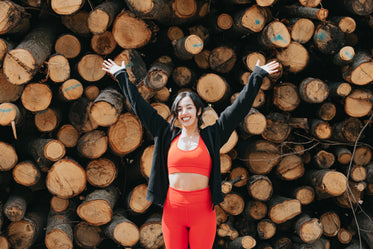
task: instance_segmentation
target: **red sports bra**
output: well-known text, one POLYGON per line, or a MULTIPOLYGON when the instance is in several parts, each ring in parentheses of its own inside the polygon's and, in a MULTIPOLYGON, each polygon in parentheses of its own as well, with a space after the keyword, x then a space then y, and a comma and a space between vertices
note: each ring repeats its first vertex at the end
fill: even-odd
POLYGON ((212 161, 210 155, 204 142, 200 136, 199 140, 198 145, 195 149, 187 151, 179 149, 177 145, 180 137, 180 135, 172 141, 168 154, 168 173, 170 174, 178 172, 191 173, 195 173, 203 175, 210 177, 210 174, 212 165, 212 161))

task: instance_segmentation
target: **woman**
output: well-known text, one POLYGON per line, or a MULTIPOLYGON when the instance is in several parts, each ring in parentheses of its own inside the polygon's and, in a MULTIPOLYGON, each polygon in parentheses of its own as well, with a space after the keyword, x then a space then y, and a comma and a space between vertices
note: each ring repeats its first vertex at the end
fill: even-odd
POLYGON ((220 159, 219 149, 224 145, 239 122, 247 115, 258 92, 264 77, 277 71, 279 64, 275 61, 260 67, 258 61, 253 72, 249 78, 248 83, 240 93, 235 102, 224 110, 214 125, 200 129, 203 102, 196 93, 188 91, 179 93, 172 104, 171 111, 172 118, 170 123, 163 119, 142 97, 139 93, 136 86, 129 81, 124 61, 120 67, 110 59, 103 63, 103 69, 118 79, 119 85, 134 111, 143 125, 151 134, 154 138, 154 152, 146 199, 163 207, 162 228, 166 249, 187 249, 189 244, 189 249, 205 249, 212 248, 216 231, 216 215, 213 207, 223 201, 221 190, 220 159), (181 128, 176 127, 173 123, 177 120, 181 123, 181 128))

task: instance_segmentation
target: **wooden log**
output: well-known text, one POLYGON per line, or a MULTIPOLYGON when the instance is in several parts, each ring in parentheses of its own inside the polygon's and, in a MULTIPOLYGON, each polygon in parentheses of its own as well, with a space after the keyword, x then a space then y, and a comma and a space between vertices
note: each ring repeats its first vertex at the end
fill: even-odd
POLYGON ((86 185, 86 175, 84 170, 79 164, 79 163, 71 159, 65 158, 55 162, 48 172, 46 180, 46 185, 50 193, 55 195, 61 198, 70 198, 78 195, 85 189, 86 185))
POLYGON ((285 23, 286 25, 289 30, 292 41, 293 40, 301 44, 304 44, 308 42, 312 37, 314 33, 315 27, 314 23, 310 19, 306 18, 290 18, 287 23, 286 21, 285 23))
POLYGON ((301 206, 300 202, 296 199, 292 199, 281 196, 275 196, 270 199, 269 204, 268 216, 274 223, 279 224, 283 223, 293 218, 299 214, 301 213, 301 206))
POLYGON ((345 2, 344 0, 344 5, 345 9, 354 14, 362 16, 368 15, 372 13, 373 11, 373 5, 371 1, 362 1, 362 2, 355 0, 346 0, 345 2))
POLYGON ((219 225, 226 222, 228 219, 229 215, 218 205, 217 205, 213 208, 215 208, 217 221, 217 225, 219 225))
POLYGON ((225 154, 232 150, 236 145, 238 142, 238 135, 236 131, 234 130, 228 140, 220 149, 220 154, 225 154))
POLYGON ((76 100, 80 98, 83 94, 84 91, 83 86, 81 82, 75 79, 69 79, 63 83, 62 84, 59 89, 59 93, 58 96, 61 100, 66 102, 76 100))
POLYGON ((292 111, 298 107, 300 103, 300 98, 298 93, 298 89, 294 84, 287 82, 277 85, 275 85, 273 89, 273 101, 274 105, 278 107, 280 110, 287 111, 292 111))
POLYGON ((287 237, 278 237, 280 238, 276 238, 276 239, 273 244, 274 244, 273 247, 275 249, 288 249, 293 248, 293 243, 291 239, 287 237))
POLYGON ((55 196, 53 196, 50 200, 50 205, 51 211, 53 211, 57 213, 63 212, 64 211, 69 207, 70 203, 69 199, 65 199, 55 196))
MULTIPOLYGON (((252 51, 243 57, 243 62, 247 68, 248 69, 252 72, 255 68, 255 66, 258 60, 259 60, 259 65, 264 65, 266 61, 266 59, 264 55, 262 53, 254 51, 254 52, 252 51)), ((248 75, 246 80, 244 81, 244 85, 247 84, 248 80, 247 80, 250 75, 248 75)))
POLYGON ((333 63, 336 65, 341 66, 346 65, 352 62, 355 55, 355 51, 353 47, 349 46, 343 46, 333 57, 333 63))
POLYGON ((119 211, 116 211, 113 216, 112 220, 111 221, 105 229, 104 231, 106 236, 111 239, 118 244, 122 245, 120 246, 130 247, 134 246, 139 240, 140 238, 140 234, 139 229, 136 224, 131 221, 124 216, 123 212, 119 211))
POLYGON ((74 226, 74 242, 79 246, 82 248, 98 248, 104 238, 102 228, 98 226, 93 226, 84 221, 80 222, 74 226))
POLYGON ((73 214, 75 210, 69 209, 61 213, 55 213, 52 211, 49 212, 44 240, 45 245, 49 249, 61 248, 72 249, 73 247, 73 226, 72 222, 73 214))
POLYGON ((276 233, 276 224, 275 224, 269 219, 263 219, 258 222, 257 227, 258 237, 263 240, 272 238, 276 233))
POLYGON ((152 203, 146 200, 147 186, 147 184, 139 184, 133 188, 127 196, 126 201, 126 205, 130 210, 131 211, 136 214, 142 214, 146 212, 150 207, 152 203))
POLYGON ((366 187, 367 186, 363 183, 356 183, 352 181, 348 181, 346 184, 346 191, 341 195, 335 198, 335 203, 336 201, 337 205, 343 208, 352 208, 362 203, 363 199, 364 191, 366 187))
POLYGON ((137 117, 133 114, 129 113, 123 113, 119 118, 117 122, 109 128, 108 135, 109 145, 111 149, 115 154, 120 155, 125 155, 133 151, 139 147, 142 141, 143 133, 143 129, 141 124, 137 117))
POLYGON ((91 32, 96 35, 100 35, 107 31, 108 29, 112 24, 116 16, 123 8, 123 3, 119 1, 106 1, 108 2, 103 2, 99 4, 89 13, 88 20, 88 27, 90 31, 91 32))
POLYGON ((50 56, 48 62, 48 75, 51 80, 56 83, 60 83, 65 81, 69 79, 70 77, 70 66, 67 58, 63 55, 57 54, 53 54, 55 55, 50 56))
POLYGON ((261 7, 255 4, 250 7, 245 9, 243 9, 235 13, 233 17, 234 21, 234 25, 233 29, 237 32, 241 33, 242 34, 248 34, 257 33, 263 30, 263 29, 270 18, 271 17, 271 13, 268 7, 261 7))
POLYGON ((93 121, 89 114, 90 109, 92 105, 92 101, 85 97, 83 97, 74 102, 73 102, 71 106, 68 114, 70 123, 80 132, 84 132, 83 133, 92 131, 98 128, 98 124, 93 121))
POLYGON ((354 84, 359 86, 366 85, 373 80, 373 60, 371 55, 364 51, 358 51, 354 57, 353 61, 352 61, 351 65, 345 68, 344 69, 342 73, 342 77, 347 81, 354 84))
POLYGON ((228 214, 231 215, 238 215, 242 213, 243 212, 245 203, 243 198, 241 195, 237 193, 232 192, 224 196, 224 201, 218 205, 228 214))
POLYGON ((325 22, 325 23, 320 24, 316 27, 315 32, 313 37, 313 41, 315 45, 318 49, 321 52, 325 54, 333 54, 340 50, 344 45, 344 36, 343 32, 339 29, 339 27, 334 24, 329 22, 325 22))
POLYGON ((365 167, 364 166, 354 165, 352 167, 344 168, 346 173, 352 181, 357 182, 361 182, 366 180, 367 176, 367 172, 365 167))
POLYGON ((237 229, 233 227, 233 219, 231 215, 225 223, 219 225, 217 228, 217 235, 220 237, 225 237, 231 240, 232 240, 236 239, 239 235, 239 233, 237 229))
POLYGON ((171 6, 166 2, 168 1, 160 0, 153 1, 147 0, 140 3, 136 1, 128 0, 127 0, 125 1, 129 9, 138 16, 144 19, 152 19, 160 21, 164 20, 168 17, 167 16, 171 14, 171 6))
POLYGON ((327 9, 321 8, 310 7, 306 6, 291 5, 289 6, 284 6, 283 10, 281 11, 285 13, 283 14, 299 17, 301 17, 313 19, 321 21, 325 21, 328 16, 329 12, 327 9))
POLYGON ((308 77, 302 81, 299 87, 299 90, 300 96, 305 102, 312 103, 322 103, 329 95, 329 90, 328 86, 325 82, 321 80, 316 78, 308 77))
POLYGON ((123 11, 117 15, 114 21, 112 29, 112 33, 117 44, 121 47, 125 49, 138 48, 145 46, 150 40, 152 36, 152 31, 153 31, 145 21, 137 17, 132 13, 128 11, 123 11))
POLYGON ((105 132, 101 130, 94 130, 89 132, 88 132, 83 135, 78 139, 77 146, 77 151, 83 156, 90 159, 96 159, 100 157, 107 151, 108 145, 108 138, 105 132))
POLYGON ((7 143, 0 141, 0 171, 7 171, 12 169, 16 165, 18 161, 18 157, 17 152, 13 146, 7 143))
POLYGON ((299 0, 299 2, 302 6, 309 7, 317 7, 320 3, 321 5, 322 0, 299 0))
POLYGON ((211 50, 208 61, 209 61, 209 67, 213 70, 220 73, 229 73, 233 68, 236 62, 237 58, 235 51, 231 48, 227 46, 220 46, 211 50))
POLYGON ((256 241, 254 237, 247 235, 245 236, 239 237, 234 240, 230 242, 228 242, 228 249, 250 249, 255 247, 257 242, 256 241))
POLYGON ((349 83, 345 82, 329 82, 328 84, 330 91, 330 96, 335 97, 341 97, 343 98, 349 95, 352 89, 351 85, 349 83))
POLYGON ((57 139, 61 142, 63 143, 66 148, 70 148, 75 147, 78 141, 80 135, 76 128, 73 125, 69 124, 65 124, 60 127, 57 133, 57 139))
POLYGON ((31 248, 40 237, 43 232, 43 228, 46 222, 46 215, 42 213, 42 210, 29 210, 23 219, 19 221, 11 222, 8 227, 7 231, 9 244, 10 244, 12 248, 19 249, 24 249, 31 248))
POLYGON ((55 29, 50 25, 43 24, 36 27, 31 30, 23 39, 17 46, 16 48, 9 51, 6 55, 3 62, 3 72, 8 81, 14 84, 20 85, 25 84, 31 80, 35 75, 47 57, 51 54, 52 50, 53 42, 55 38, 55 29))
POLYGON ((139 229, 140 236, 139 241, 140 244, 143 248, 148 249, 156 249, 161 247, 164 246, 164 242, 163 238, 161 220, 161 215, 157 213, 155 213, 147 218, 144 223, 143 223, 139 229))
POLYGON ((248 219, 260 220, 264 219, 267 214, 267 210, 268 210, 266 203, 256 200, 249 200, 245 207, 244 214, 248 219))
POLYGON ((369 163, 366 167, 367 173, 367 183, 372 184, 373 182, 373 163, 369 163))
POLYGON ((316 218, 311 218, 308 214, 304 214, 299 217, 295 223, 295 228, 296 232, 302 241, 309 244, 313 244, 315 242, 322 236, 323 232, 323 224, 316 218))
POLYGON ((263 133, 266 127, 267 123, 265 116, 255 108, 251 108, 250 111, 241 123, 240 126, 243 131, 248 134, 255 135, 259 135, 263 133))
POLYGON ((240 154, 240 158, 243 162, 248 168, 251 173, 256 174, 268 174, 272 169, 276 165, 277 165, 280 160, 280 155, 279 157, 280 151, 276 146, 270 142, 265 140, 260 140, 248 146, 244 146, 239 153, 240 154))
POLYGON ((281 63, 284 69, 292 73, 297 73, 305 69, 309 61, 309 53, 307 49, 301 44, 297 42, 293 41, 292 41, 287 48, 281 49, 277 51, 276 52, 276 56, 277 60, 281 63))
POLYGON ((233 26, 233 17, 229 13, 225 12, 221 13, 217 13, 213 15, 210 14, 208 18, 208 26, 212 31, 214 33, 218 33, 230 30, 233 26))
POLYGON ((14 181, 21 185, 28 187, 37 185, 38 184, 42 177, 42 175, 39 167, 31 161, 27 160, 28 161, 24 161, 17 163, 17 164, 13 169, 12 174, 14 181))
POLYGON ((150 105, 156 110, 158 114, 164 118, 165 120, 169 120, 171 115, 171 113, 170 109, 166 104, 162 103, 159 103, 155 102, 150 105))
POLYGON ((38 164, 42 171, 45 172, 49 169, 49 167, 52 163, 57 161, 64 157, 66 152, 64 145, 58 140, 50 138, 33 138, 35 139, 30 138, 30 141, 27 142, 26 147, 28 152, 38 164))
POLYGON ((222 181, 221 186, 222 184, 222 192, 223 194, 227 194, 232 191, 233 187, 234 184, 240 181, 241 181, 242 176, 240 176, 236 178, 229 181, 222 181))
POLYGON ((104 33, 100 34, 96 34, 92 36, 91 42, 91 46, 94 52, 95 51, 97 54, 102 55, 107 55, 112 53, 115 49, 117 44, 111 32, 109 31, 105 31, 104 33))
POLYGON ((105 71, 101 70, 104 59, 99 55, 97 54, 88 54, 84 56, 83 56, 78 63, 77 68, 77 70, 80 76, 85 80, 90 82, 94 82, 98 81, 104 77, 105 75, 105 71))
POLYGON ((234 187, 241 187, 246 186, 247 181, 249 173, 248 172, 246 168, 239 166, 230 170, 230 173, 229 177, 230 181, 234 181, 234 183, 232 182, 234 187), (235 179, 240 179, 239 181, 235 182, 237 180, 235 179))
POLYGON ((297 187, 293 192, 292 197, 298 200, 299 200, 302 205, 307 205, 311 203, 315 200, 315 189, 310 186, 299 186, 301 187, 297 187))
POLYGON ((50 106, 52 99, 53 94, 49 86, 45 84, 41 83, 30 83, 25 86, 21 96, 21 101, 24 108, 32 112, 36 112, 45 110, 50 106))
POLYGON ((85 37, 89 37, 91 34, 88 27, 88 20, 89 12, 83 9, 80 9, 80 10, 73 14, 69 15, 62 15, 61 18, 61 23, 67 28, 74 33, 80 36, 85 37))
POLYGON ((332 137, 340 141, 355 142, 360 132, 363 125, 359 119, 351 117, 347 119, 340 122, 334 124, 333 127, 333 132, 332 137))
POLYGON ((250 196, 255 200, 262 201, 264 202, 270 200, 272 196, 273 192, 273 188, 271 180, 266 176, 262 175, 253 175, 248 179, 247 186, 247 190, 250 196))
POLYGON ((127 66, 127 72, 129 76, 129 80, 132 82, 137 84, 143 80, 147 73, 146 65, 140 54, 137 50, 133 49, 125 49, 115 57, 114 61, 120 66, 123 60, 127 66))
MULTIPOLYGON (((0 63, 2 66, 3 60, 7 52, 15 47, 15 44, 11 40, 3 38, 0 38, 0 63)), ((0 76, 1 79, 4 76, 0 76)), ((2 72, 1 73, 2 75, 2 72)))
POLYGON ((200 97, 207 102, 211 103, 215 103, 220 102, 227 98, 229 94, 230 88, 226 80, 221 76, 217 74, 212 73, 208 73, 203 75, 197 80, 197 91, 200 97))
POLYGON ((329 121, 333 119, 335 116, 337 111, 336 108, 335 104, 331 102, 324 102, 320 107, 318 110, 317 115, 319 118, 325 121, 329 121))
POLYGON ((3 249, 9 249, 10 247, 10 245, 8 241, 7 237, 3 236, 0 236, 0 248, 3 249))
POLYGON ((288 47, 291 41, 291 37, 289 32, 285 25, 281 22, 277 21, 272 21, 272 22, 266 25, 261 33, 260 32, 259 40, 261 44, 268 48, 284 48, 288 47))
POLYGON ((335 162, 335 158, 334 154, 325 150, 322 149, 315 153, 313 159, 314 163, 318 168, 323 169, 327 169, 331 167, 334 163, 335 162))
POLYGON ((204 45, 203 41, 199 36, 195 35, 190 35, 177 40, 172 41, 172 45, 174 49, 174 53, 176 57, 182 60, 187 60, 192 59, 194 55, 199 54, 203 49, 204 45))
POLYGON ((67 3, 67 2, 59 0, 52 0, 50 4, 51 7, 54 12, 59 15, 71 15, 75 13, 82 8, 85 2, 85 0, 75 0, 67 3))
POLYGON ((0 67, 0 103, 9 102, 13 102, 18 100, 22 94, 24 87, 24 85, 15 85, 9 82, 5 77, 3 73, 3 71, 0 67))
POLYGON ((267 125, 266 128, 261 135, 265 139, 271 142, 276 143, 280 143, 286 140, 290 134, 291 130, 291 128, 287 122, 284 115, 280 113, 276 112, 275 112, 268 114, 266 117, 267 121, 267 125))
POLYGON ((299 178, 303 176, 305 171, 304 165, 301 157, 297 155, 287 155, 289 156, 282 157, 281 161, 279 163, 276 168, 276 174, 282 179, 287 181, 291 181, 299 178))
POLYGON ((352 157, 352 153, 349 149, 345 147, 340 147, 335 148, 334 153, 336 158, 339 164, 340 163, 345 165, 349 163, 350 163, 352 157))
POLYGON ((365 166, 368 165, 371 161, 372 157, 372 153, 371 149, 367 146, 360 146, 355 149, 353 157, 353 162, 357 165, 361 166, 365 166))
POLYGON ((173 66, 172 58, 168 56, 161 56, 154 61, 150 67, 144 81, 145 86, 153 90, 159 90, 165 86, 171 76, 173 70, 174 64, 173 66))
POLYGON ((4 126, 8 126, 13 125, 11 126, 18 125, 22 122, 23 116, 20 110, 17 105, 7 102, 5 102, 0 104, 0 125, 4 126))
POLYGON ((26 213, 27 208, 30 208, 27 206, 31 203, 32 196, 30 192, 24 189, 14 189, 10 194, 9 198, 7 200, 4 204, 3 209, 3 211, 5 215, 8 219, 9 221, 14 222, 19 221, 23 219, 26 213))
POLYGON ((347 229, 346 229, 342 227, 342 228, 339 229, 337 236, 339 242, 346 245, 346 244, 350 244, 353 238, 352 232, 347 229))
POLYGON ((345 98, 344 107, 345 113, 352 117, 361 117, 365 116, 369 114, 373 106, 373 94, 370 90, 366 89, 355 89, 345 98))
POLYGON ((124 98, 122 94, 117 90, 113 88, 109 87, 104 89, 100 91, 100 93, 97 97, 93 102, 89 114, 93 121, 99 125, 99 126, 108 127, 114 124, 118 119, 123 110, 124 106, 124 98))
POLYGON ((34 115, 34 123, 37 129, 41 132, 51 132, 55 130, 59 127, 62 117, 62 115, 61 110, 54 107, 50 107, 52 108, 47 108, 46 110, 38 112, 34 115))
MULTIPOLYGON (((359 213, 356 218, 357 219, 356 221, 359 226, 362 239, 364 240, 370 249, 372 249, 373 247, 373 233, 372 235, 373 228, 372 224, 364 213, 359 213)), ((352 227, 356 228, 356 223, 354 222, 351 223, 352 227)))
POLYGON ((0 8, 1 10, 0 15, 4 18, 1 23, 0 28, 0 34, 7 34, 5 33, 12 34, 13 33, 18 34, 16 33, 22 34, 26 33, 30 27, 30 18, 31 16, 26 12, 25 8, 11 1, 5 0, 7 1, 2 1, 0 4, 0 8))
POLYGON ((82 49, 81 41, 78 38, 78 37, 72 34, 63 34, 59 36, 55 42, 54 47, 56 53, 61 54, 67 58, 70 59, 76 58, 80 53, 82 49))
POLYGON ((184 32, 180 27, 176 26, 170 26, 167 30, 167 35, 168 41, 178 40, 184 37, 184 32))
POLYGON ((94 190, 86 196, 84 201, 77 207, 76 211, 78 215, 81 219, 86 221, 89 225, 100 226, 109 223, 112 219, 113 213, 113 209, 116 203, 119 198, 119 191, 113 186, 102 189, 94 190))
POLYGON ((322 199, 339 196, 346 192, 347 179, 345 175, 341 173, 334 170, 328 169, 322 169, 320 170, 311 170, 306 173, 306 176, 308 180, 312 185, 315 189, 316 194, 317 198, 322 199))
POLYGON ((91 185, 96 187, 103 188, 107 187, 113 183, 116 178, 118 174, 118 170, 113 160, 107 159, 109 158, 103 158, 101 157, 88 163, 88 164, 85 170, 86 170, 86 174, 87 180, 91 185))
MULTIPOLYGON (((172 78, 175 83, 180 87, 182 87, 182 88, 191 86, 194 82, 196 78, 196 75, 194 71, 188 67, 182 66, 181 66, 174 68, 174 70, 172 72, 172 78)), ((196 58, 195 56, 194 59, 196 58)))
POLYGON ((341 227, 341 221, 337 213, 332 211, 330 211, 322 214, 319 219, 321 224, 322 224, 323 230, 323 234, 328 237, 333 237, 337 235, 338 234, 341 227))

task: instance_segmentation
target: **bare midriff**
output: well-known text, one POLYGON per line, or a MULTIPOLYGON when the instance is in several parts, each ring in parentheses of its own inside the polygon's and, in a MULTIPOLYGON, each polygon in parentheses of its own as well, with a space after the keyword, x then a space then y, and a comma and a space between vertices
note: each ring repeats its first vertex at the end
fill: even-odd
POLYGON ((206 188, 208 186, 209 178, 206 176, 200 174, 194 173, 190 173, 179 172, 175 173, 169 174, 169 183, 172 188, 180 190, 188 191, 192 191, 206 188))

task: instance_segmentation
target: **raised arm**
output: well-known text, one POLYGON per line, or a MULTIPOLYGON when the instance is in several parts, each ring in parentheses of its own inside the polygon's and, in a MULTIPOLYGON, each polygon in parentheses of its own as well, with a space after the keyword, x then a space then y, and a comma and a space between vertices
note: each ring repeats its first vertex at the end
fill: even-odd
POLYGON ((153 107, 148 103, 144 99, 139 92, 137 86, 130 82, 124 61, 123 60, 121 66, 118 65, 110 59, 104 61, 102 69, 107 72, 111 74, 118 80, 118 84, 123 93, 129 102, 132 108, 135 113, 139 118, 142 124, 151 134, 154 137, 158 136, 163 129, 170 125, 169 123, 161 117, 153 107))
POLYGON ((219 118, 216 123, 220 126, 223 144, 227 141, 233 131, 237 126, 245 117, 249 112, 261 86, 263 81, 263 78, 268 75, 274 73, 278 71, 279 63, 275 61, 273 61, 263 66, 259 66, 259 59, 253 72, 249 77, 248 82, 244 87, 232 105, 229 106, 221 113, 219 118))

